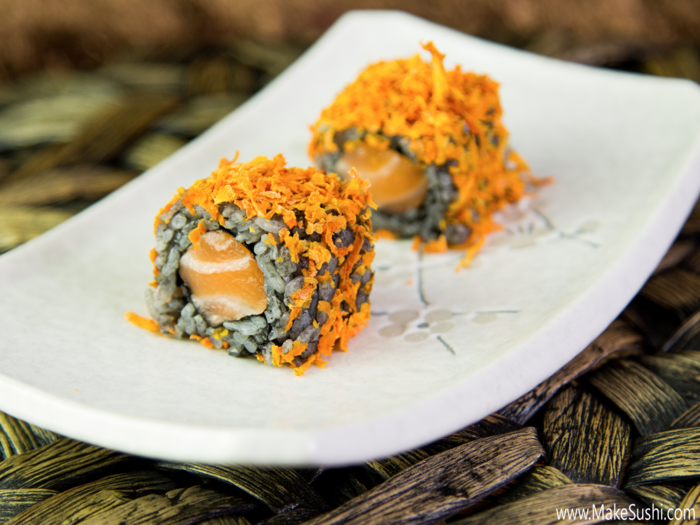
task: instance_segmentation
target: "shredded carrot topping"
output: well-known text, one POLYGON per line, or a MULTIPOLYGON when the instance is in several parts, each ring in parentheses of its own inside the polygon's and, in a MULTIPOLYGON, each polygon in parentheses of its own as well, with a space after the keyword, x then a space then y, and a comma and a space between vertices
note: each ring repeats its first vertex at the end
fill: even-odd
POLYGON ((206 228, 203 222, 199 222, 199 223, 195 229, 191 231, 188 235, 189 240, 191 241, 195 249, 199 249, 199 241, 202 234, 206 232, 206 228))
POLYGON ((438 253, 443 252, 447 250, 448 246, 446 239, 444 235, 440 235, 438 239, 427 242, 424 247, 424 251, 427 253, 438 253))
POLYGON ((376 231, 376 235, 381 239, 387 239, 394 240, 398 238, 398 236, 396 233, 386 229, 380 229, 376 231))
MULTIPOLYGON (((386 149, 391 147, 391 139, 400 138, 407 142, 417 164, 423 168, 447 166, 458 194, 450 204, 441 231, 451 224, 465 224, 471 232, 463 247, 476 246, 485 235, 500 227, 490 218, 494 211, 521 198, 528 189, 526 183, 535 185, 547 182, 532 176, 527 165, 520 156, 507 146, 508 133, 501 121, 502 112, 498 92, 498 83, 483 75, 462 71, 459 66, 447 72, 443 65, 443 56, 431 42, 421 46, 433 56, 430 63, 423 61, 419 55, 406 59, 378 62, 367 67, 354 82, 347 86, 323 112, 312 130, 313 134, 308 153, 314 160, 326 154, 353 150, 360 142, 374 148, 386 149), (353 136, 350 140, 343 139, 347 135, 353 136)), ((428 244, 428 251, 444 251, 448 247, 443 238, 428 244)))
POLYGON ((311 364, 314 364, 320 368, 324 368, 327 362, 322 360, 320 356, 316 354, 310 356, 305 363, 298 367, 294 368, 294 371, 297 376, 303 375, 304 372, 309 368, 311 364))
POLYGON ((127 312, 124 316, 127 320, 136 326, 143 328, 150 331, 157 332, 160 328, 158 324, 155 320, 145 318, 133 312, 127 312))
MULTIPOLYGON (((305 285, 291 296, 289 320, 286 329, 291 328, 292 323, 310 303, 320 282, 329 278, 327 274, 319 276, 317 270, 334 256, 339 260, 339 282, 332 304, 320 300, 318 308, 328 313, 328 320, 321 328, 318 352, 328 356, 338 341, 342 350, 347 350, 347 340, 361 330, 370 320, 369 303, 364 302, 358 311, 355 302, 360 283, 353 283, 350 277, 352 272, 363 274, 368 271, 374 255, 373 251, 360 253, 365 239, 374 240, 371 230, 371 207, 375 207, 367 191, 369 184, 354 173, 347 181, 313 168, 287 168, 284 157, 279 155, 273 158, 258 157, 247 163, 235 163, 222 158, 217 170, 208 178, 197 181, 189 189, 180 191, 166 207, 159 211, 158 217, 169 210, 178 200, 194 215, 196 206, 201 206, 224 227, 226 220, 220 212, 220 206, 232 202, 245 211, 247 221, 257 217, 268 219, 282 219, 287 227, 275 235, 269 234, 265 242, 272 245, 282 245, 288 249, 293 262, 298 262, 303 255, 308 261, 308 269, 302 270, 305 285), (350 229, 354 235, 354 243, 347 248, 338 247, 332 237, 341 229, 350 229), (300 239, 298 233, 292 233, 294 226, 303 229, 307 235, 319 234, 321 240, 300 239)), ((285 354, 278 345, 272 347, 272 364, 276 366, 291 365, 299 376, 313 363, 322 368, 326 363, 316 354, 312 354, 299 366, 294 363, 308 346, 295 341, 292 349, 285 354)), ((201 221, 188 235, 195 248, 206 228, 201 221)), ((191 337, 208 347, 214 347, 210 338, 191 337)), ((364 286, 367 294, 373 285, 371 281, 364 286)), ((214 334, 217 340, 222 336, 222 332, 214 334)), ((265 361, 263 356, 256 354, 258 360, 265 361)))

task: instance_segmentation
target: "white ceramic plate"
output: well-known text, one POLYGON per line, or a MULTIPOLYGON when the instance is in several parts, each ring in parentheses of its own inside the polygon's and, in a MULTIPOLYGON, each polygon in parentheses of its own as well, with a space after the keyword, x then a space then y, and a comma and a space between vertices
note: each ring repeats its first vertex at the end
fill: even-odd
POLYGON ((697 197, 700 184, 700 90, 692 83, 598 70, 548 59, 488 43, 401 13, 375 11, 346 14, 318 43, 266 89, 195 142, 90 209, 38 239, 0 257, 0 410, 74 438, 132 453, 174 460, 263 464, 345 464, 394 453, 429 442, 484 417, 527 392, 575 356, 623 309, 658 263, 697 197), (418 42, 432 40, 447 57, 446 64, 489 74, 502 84, 502 101, 513 144, 539 175, 554 175, 557 182, 541 190, 529 207, 507 210, 508 229, 494 238, 468 271, 454 272, 461 253, 417 257, 406 242, 379 242, 372 322, 350 345, 350 353, 335 353, 324 371, 313 367, 301 378, 288 370, 264 366, 253 359, 234 359, 191 342, 176 341, 135 328, 121 317, 131 309, 145 314, 143 291, 151 277, 148 252, 152 245, 152 217, 177 189, 211 173, 221 157, 241 152, 241 160, 283 152, 292 165, 309 165, 305 152, 309 126, 338 91, 371 61, 411 56, 420 50, 418 42))

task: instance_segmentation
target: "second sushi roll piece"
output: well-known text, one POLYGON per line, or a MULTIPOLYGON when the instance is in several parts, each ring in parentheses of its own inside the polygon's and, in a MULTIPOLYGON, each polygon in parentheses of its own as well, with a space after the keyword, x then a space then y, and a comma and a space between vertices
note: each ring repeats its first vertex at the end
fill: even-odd
POLYGON ((272 158, 259 157, 250 162, 238 164, 224 160, 209 178, 198 181, 187 190, 181 189, 157 215, 155 223, 156 245, 151 254, 156 278, 145 295, 152 321, 128 314, 133 322, 175 337, 194 339, 211 348, 224 348, 233 356, 254 356, 267 364, 279 366, 289 364, 300 375, 312 362, 322 367, 334 348, 346 350, 347 341, 367 324, 370 314, 369 294, 374 280, 370 265, 374 256, 367 184, 357 176, 345 181, 315 169, 286 168, 283 156, 272 158))
POLYGON ((498 94, 498 84, 486 76, 464 72, 458 67, 450 71, 445 70, 442 56, 431 42, 422 47, 432 54, 432 63, 424 62, 420 56, 372 64, 325 109, 314 126, 308 153, 322 169, 344 175, 353 166, 363 178, 371 180, 371 194, 379 209, 373 215, 374 229, 387 230, 397 237, 413 237, 425 243, 428 250, 443 251, 449 246, 478 246, 488 233, 498 228, 491 217, 493 212, 523 196, 528 182, 536 182, 524 161, 508 146, 506 130, 501 121, 502 111, 498 94))

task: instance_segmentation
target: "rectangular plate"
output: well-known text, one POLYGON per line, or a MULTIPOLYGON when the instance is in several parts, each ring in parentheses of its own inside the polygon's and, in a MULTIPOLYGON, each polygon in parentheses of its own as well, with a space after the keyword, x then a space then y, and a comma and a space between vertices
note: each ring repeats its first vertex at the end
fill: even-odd
POLYGON ((694 83, 605 71, 552 60, 476 39, 399 12, 363 11, 346 14, 294 65, 237 111, 158 166, 73 219, 28 244, 0 257, 0 410, 74 438, 131 453, 174 460, 263 464, 345 464, 391 454, 434 440, 479 419, 521 396, 569 361, 612 321, 645 281, 670 244, 696 198, 700 184, 700 91, 694 83), (151 279, 148 253, 153 244, 153 216, 177 189, 209 174, 223 157, 285 154, 290 165, 307 166, 308 127, 337 93, 371 62, 410 56, 420 51, 419 41, 431 41, 447 56, 445 65, 488 74, 501 83, 502 104, 512 143, 538 175, 555 175, 555 182, 539 191, 530 206, 517 206, 502 213, 506 227, 466 271, 455 272, 461 253, 421 256, 405 242, 379 242, 371 324, 350 343, 350 353, 335 353, 324 371, 313 367, 300 379, 289 370, 264 366, 254 359, 234 359, 190 342, 177 341, 135 328, 121 317, 128 310, 144 313, 143 290, 151 279))

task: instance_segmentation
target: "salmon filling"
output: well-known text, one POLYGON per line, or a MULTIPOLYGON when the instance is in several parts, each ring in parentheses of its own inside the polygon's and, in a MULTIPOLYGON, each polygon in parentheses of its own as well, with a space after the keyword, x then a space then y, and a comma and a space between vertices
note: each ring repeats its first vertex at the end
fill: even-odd
POLYGON ((351 151, 344 152, 336 165, 336 169, 340 175, 346 177, 349 169, 354 167, 362 178, 370 181, 371 185, 370 190, 372 198, 380 210, 392 213, 400 213, 419 206, 423 203, 427 192, 428 182, 422 170, 405 156, 392 149, 381 150, 360 144, 351 151))
POLYGON ((180 260, 179 274, 190 290, 192 303, 211 326, 219 326, 225 321, 235 321, 247 316, 261 314, 267 307, 267 298, 264 288, 264 276, 251 252, 241 244, 229 233, 222 231, 212 231, 201 234, 198 246, 190 246, 180 260))

